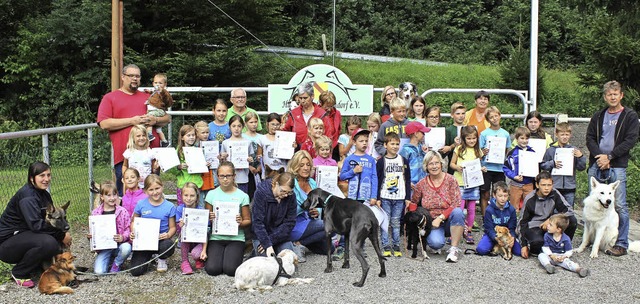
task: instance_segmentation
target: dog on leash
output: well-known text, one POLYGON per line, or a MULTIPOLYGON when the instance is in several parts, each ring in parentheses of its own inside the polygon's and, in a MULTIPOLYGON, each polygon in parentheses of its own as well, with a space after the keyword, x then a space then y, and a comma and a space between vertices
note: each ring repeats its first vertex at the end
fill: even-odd
POLYGON ((599 183, 594 177, 590 177, 591 189, 590 195, 583 200, 584 205, 583 209, 584 227, 582 242, 576 252, 583 252, 589 244, 593 244, 590 256, 592 258, 598 257, 598 250, 604 251, 614 245, 618 235, 619 216, 615 210, 615 193, 620 181, 617 181, 610 184, 599 183))
POLYGON ((278 254, 278 257, 281 261, 281 265, 275 257, 254 257, 244 262, 236 269, 234 287, 239 290, 255 291, 256 289, 260 291, 269 290, 274 286, 278 286, 302 284, 307 284, 313 282, 312 278, 305 279, 301 278, 291 278, 295 270, 297 263, 297 256, 292 250, 286 249, 278 254))
POLYGON ((73 289, 68 286, 70 282, 74 281, 76 277, 74 272, 76 269, 73 263, 75 257, 69 252, 65 252, 58 254, 54 259, 55 261, 41 276, 38 284, 38 288, 41 293, 49 295, 54 294, 70 294, 74 293, 73 289))
MULTIPOLYGON (((404 219, 407 241, 407 250, 412 250, 411 258, 416 258, 417 254, 418 244, 421 244, 420 239, 426 237, 430 233, 432 226, 432 218, 428 210, 419 205, 415 210, 411 211, 411 206, 410 211, 405 214, 404 219)), ((429 259, 426 249, 426 241, 422 241, 422 251, 423 259, 429 259)))
POLYGON ((505 260, 512 260, 512 250, 515 240, 515 238, 511 235, 508 227, 500 226, 495 226, 496 238, 496 243, 493 248, 492 254, 496 255, 500 254, 505 260))
POLYGON ((302 209, 307 210, 311 208, 323 208, 323 216, 327 249, 327 266, 324 273, 329 273, 333 271, 331 256, 331 233, 336 233, 345 236, 345 253, 342 268, 350 268, 349 257, 349 251, 352 247, 356 257, 360 263, 362 268, 362 275, 359 281, 352 284, 357 287, 362 287, 366 279, 370 267, 363 255, 363 246, 366 239, 370 240, 377 255, 381 269, 378 277, 386 277, 385 260, 381 252, 379 239, 380 231, 379 223, 373 211, 362 203, 356 200, 339 198, 319 188, 309 191, 307 198, 302 205, 302 209))
POLYGON ((399 95, 405 102, 407 109, 411 108, 410 107, 411 101, 415 98, 418 93, 418 90, 416 84, 412 82, 404 82, 399 85, 400 95, 399 95))

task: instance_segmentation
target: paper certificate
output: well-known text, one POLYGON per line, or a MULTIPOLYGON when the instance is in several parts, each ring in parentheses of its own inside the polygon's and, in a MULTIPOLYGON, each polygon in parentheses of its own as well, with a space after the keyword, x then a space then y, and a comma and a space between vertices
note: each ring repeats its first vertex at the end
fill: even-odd
POLYGON ((534 151, 536 155, 537 163, 542 162, 542 160, 546 151, 546 139, 530 138, 528 144, 534 151))
POLYGON ((464 186, 465 189, 472 188, 480 186, 484 184, 483 174, 480 159, 475 159, 470 161, 465 162, 462 164, 463 168, 463 173, 462 171, 464 186))
POLYGON ((275 158, 286 159, 290 159, 294 156, 295 149, 293 145, 296 143, 296 139, 295 132, 277 131, 275 133, 274 156, 275 158))
POLYGON ((203 152, 203 149, 199 147, 183 147, 183 151, 185 159, 186 164, 188 165, 187 169, 188 173, 192 174, 197 173, 205 173, 209 171, 203 152))
POLYGON ((317 187, 322 189, 332 194, 341 198, 344 198, 344 194, 342 192, 338 187, 338 177, 339 175, 337 166, 316 166, 316 177, 317 187))
POLYGON ((174 148, 156 148, 152 149, 155 154, 155 157, 159 164, 163 172, 165 172, 176 166, 180 165, 180 161, 178 157, 177 152, 174 148))
POLYGON ((424 139, 427 146, 428 147, 432 150, 438 151, 439 150, 445 145, 445 128, 441 127, 434 127, 436 128, 431 128, 429 132, 425 133, 424 139))
POLYGON ((207 242, 207 232, 209 215, 209 211, 206 209, 184 208, 183 215, 184 226, 182 227, 181 234, 181 241, 187 243, 203 243, 207 242))
POLYGON ((558 148, 555 150, 554 161, 556 163, 561 163, 561 168, 552 168, 552 175, 573 176, 574 162, 574 157, 573 153, 575 148, 558 148))
POLYGON ((114 239, 114 237, 117 233, 116 222, 116 218, 115 214, 110 214, 108 215, 99 215, 89 216, 89 225, 91 236, 91 251, 97 251, 107 249, 114 249, 118 247, 117 243, 114 239))
POLYGON ((246 140, 241 140, 239 141, 229 141, 228 148, 229 146, 228 156, 228 160, 234 164, 236 169, 248 169, 249 167, 248 156, 249 158, 249 146, 250 142, 246 140))
POLYGON ((539 172, 539 164, 536 160, 536 156, 535 152, 525 151, 520 149, 518 152, 519 163, 518 161, 518 175, 529 177, 536 177, 539 172))
POLYGON ((219 147, 220 145, 218 141, 201 141, 200 143, 203 150, 204 155, 206 162, 210 164, 210 168, 213 169, 217 169, 219 165, 219 147))
POLYGON ((489 150, 485 160, 489 163, 504 164, 506 144, 506 138, 502 137, 492 136, 491 137, 487 137, 487 141, 486 146, 489 150))
POLYGON ((218 235, 237 235, 239 230, 236 218, 239 213, 239 204, 232 202, 215 202, 214 209, 215 217, 213 222, 212 233, 218 235))
POLYGON ((134 230, 134 237, 132 247, 132 251, 157 251, 158 249, 159 238, 160 232, 160 219, 146 218, 136 217, 133 224, 134 230))

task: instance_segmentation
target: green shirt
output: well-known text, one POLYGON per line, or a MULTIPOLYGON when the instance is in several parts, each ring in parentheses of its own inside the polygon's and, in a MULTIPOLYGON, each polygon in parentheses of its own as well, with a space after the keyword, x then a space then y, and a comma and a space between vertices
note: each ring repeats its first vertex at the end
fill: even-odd
MULTIPOLYGON (((239 115, 239 114, 235 112, 233 107, 232 105, 229 109, 228 107, 228 112, 226 118, 227 123, 231 117, 237 114, 239 115)), ((242 115, 240 115, 244 121, 247 113, 252 112, 257 114, 258 113, 254 110, 248 107, 246 107, 246 109, 242 115)), ((262 127, 259 115, 258 117, 258 122, 256 132, 261 132, 262 131, 262 127)), ((247 130, 246 125, 246 120, 245 122, 245 126, 242 131, 244 134, 247 130)))
MULTIPOLYGON (((238 208, 240 215, 243 206, 249 206, 249 196, 241 190, 237 188, 233 193, 226 193, 219 187, 215 189, 208 192, 205 200, 207 204, 212 205, 214 213, 216 209, 216 204, 223 202, 238 202, 238 208)), ((238 241, 244 242, 245 238, 244 229, 238 228, 238 235, 218 235, 211 233, 210 240, 238 241)))

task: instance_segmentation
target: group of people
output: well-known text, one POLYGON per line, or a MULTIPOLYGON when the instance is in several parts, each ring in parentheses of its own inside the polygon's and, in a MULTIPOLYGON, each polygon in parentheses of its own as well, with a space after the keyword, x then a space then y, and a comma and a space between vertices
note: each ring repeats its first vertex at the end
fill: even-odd
MULTIPOLYGON (((138 66, 128 65, 123 70, 121 88, 104 96, 98 111, 98 125, 109 132, 113 147, 116 181, 102 183, 99 205, 91 214, 115 214, 117 223, 116 249, 99 251, 94 265, 95 273, 120 272, 130 255, 129 270, 134 277, 147 271, 147 261, 157 254, 157 271, 168 271, 167 259, 180 247, 182 274, 192 274, 194 269, 204 269, 209 275, 233 275, 246 256, 245 245, 251 244, 251 255, 274 255, 285 249, 293 249, 302 263, 308 251, 320 254, 333 253, 333 260, 340 260, 344 254, 344 238, 334 236, 334 241, 327 243, 321 209, 303 210, 302 205, 310 191, 318 187, 315 168, 319 166, 338 166, 338 186, 344 196, 384 210, 389 217, 390 231, 381 235, 384 256, 401 256, 400 235, 402 215, 418 205, 428 210, 433 219, 431 232, 424 238, 428 246, 438 253, 448 243, 446 262, 458 262, 461 252, 460 243, 476 244, 472 232, 476 222, 476 203, 480 202, 484 234, 475 248, 479 254, 488 255, 496 241, 495 226, 505 226, 516 239, 512 248, 515 255, 527 258, 534 253, 549 273, 558 265, 586 276, 589 270, 570 261, 571 241, 578 224, 572 210, 576 186, 575 171, 587 169, 585 156, 570 144, 571 126, 567 123, 557 123, 554 140, 541 128, 542 116, 535 111, 526 116, 525 125, 516 129, 514 139, 500 126, 501 114, 498 108, 489 105, 491 96, 482 90, 476 94, 476 108, 469 110, 459 101, 451 106, 452 125, 445 127, 444 146, 434 149, 425 142, 425 134, 440 126, 440 107, 428 107, 422 97, 416 96, 408 107, 391 85, 381 95, 382 111, 368 116, 365 130, 359 116, 348 117, 342 134, 342 118, 333 93, 324 90, 315 104, 313 84, 305 83, 299 86, 294 97, 298 106, 283 115, 270 113, 263 125, 257 113, 246 105, 246 92, 240 88, 231 91, 231 108, 221 98, 212 105, 213 121, 181 126, 176 148, 181 164, 172 169, 177 178, 177 204, 167 202, 152 147, 160 147, 159 136, 150 142, 146 126, 161 127, 171 121, 170 115, 148 116, 145 102, 150 94, 138 90, 141 77, 138 66), (221 235, 209 232, 207 242, 203 244, 181 242, 176 247, 174 239, 184 225, 184 208, 207 209, 213 221, 217 205, 228 202, 237 202, 237 235, 221 235), (219 165, 204 173, 189 173, 183 150, 214 139, 220 143, 219 165), (131 251, 135 218, 156 218, 161 222, 157 251, 131 251), (546 140, 545 156, 539 166, 542 172, 534 177, 520 176, 518 150, 533 151, 528 142, 531 137, 546 140), (295 153, 291 159, 276 158, 274 152, 277 130, 296 132, 295 153), (555 175, 549 172, 564 165, 553 157, 557 148, 574 148, 574 176, 555 175), (484 184, 477 187, 465 187, 463 173, 467 161, 481 161, 484 184), (237 169, 229 155, 231 145, 246 141, 249 168, 237 169), (489 144, 494 137, 504 137, 505 163, 486 162, 489 144)), ((72 243, 70 235, 47 227, 42 210, 53 203, 47 190, 52 172, 47 164, 36 162, 29 169, 28 182, 10 201, 0 220, 0 260, 16 264, 11 273, 19 286, 34 287, 29 277, 42 262, 72 243)), ((616 209, 620 217, 619 235, 615 246, 606 253, 616 256, 626 255, 629 222, 626 201, 626 168, 630 151, 638 137, 638 116, 632 109, 622 106, 623 91, 618 82, 605 83, 603 94, 607 107, 593 115, 586 135, 589 154, 588 175, 622 181, 616 193, 616 209)))

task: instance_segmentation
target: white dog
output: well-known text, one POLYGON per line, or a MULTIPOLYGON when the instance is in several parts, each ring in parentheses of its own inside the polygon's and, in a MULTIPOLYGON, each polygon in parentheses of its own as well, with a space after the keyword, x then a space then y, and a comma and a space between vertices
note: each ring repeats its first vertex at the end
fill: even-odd
POLYGON ((601 184, 593 177, 590 178, 591 188, 591 192, 589 196, 584 199, 584 207, 583 211, 584 223, 584 231, 581 246, 575 251, 583 252, 590 243, 593 244, 590 257, 595 259, 598 255, 598 250, 604 251, 614 245, 618 235, 619 216, 615 210, 615 193, 620 181, 609 184, 601 184))
POLYGON ((400 98, 402 98, 405 102, 407 109, 411 108, 410 107, 410 104, 412 100, 417 94, 417 85, 411 82, 404 82, 399 85, 400 93, 400 98))
POLYGON ((312 278, 307 279, 299 278, 290 278, 294 273, 297 262, 297 257, 295 253, 288 249, 281 251, 278 255, 282 262, 282 266, 284 273, 280 273, 280 267, 275 257, 255 257, 248 260, 241 264, 237 269, 235 273, 235 278, 234 287, 240 290, 248 290, 253 292, 257 289, 261 291, 272 289, 272 285, 276 286, 303 284, 313 282, 312 278))

